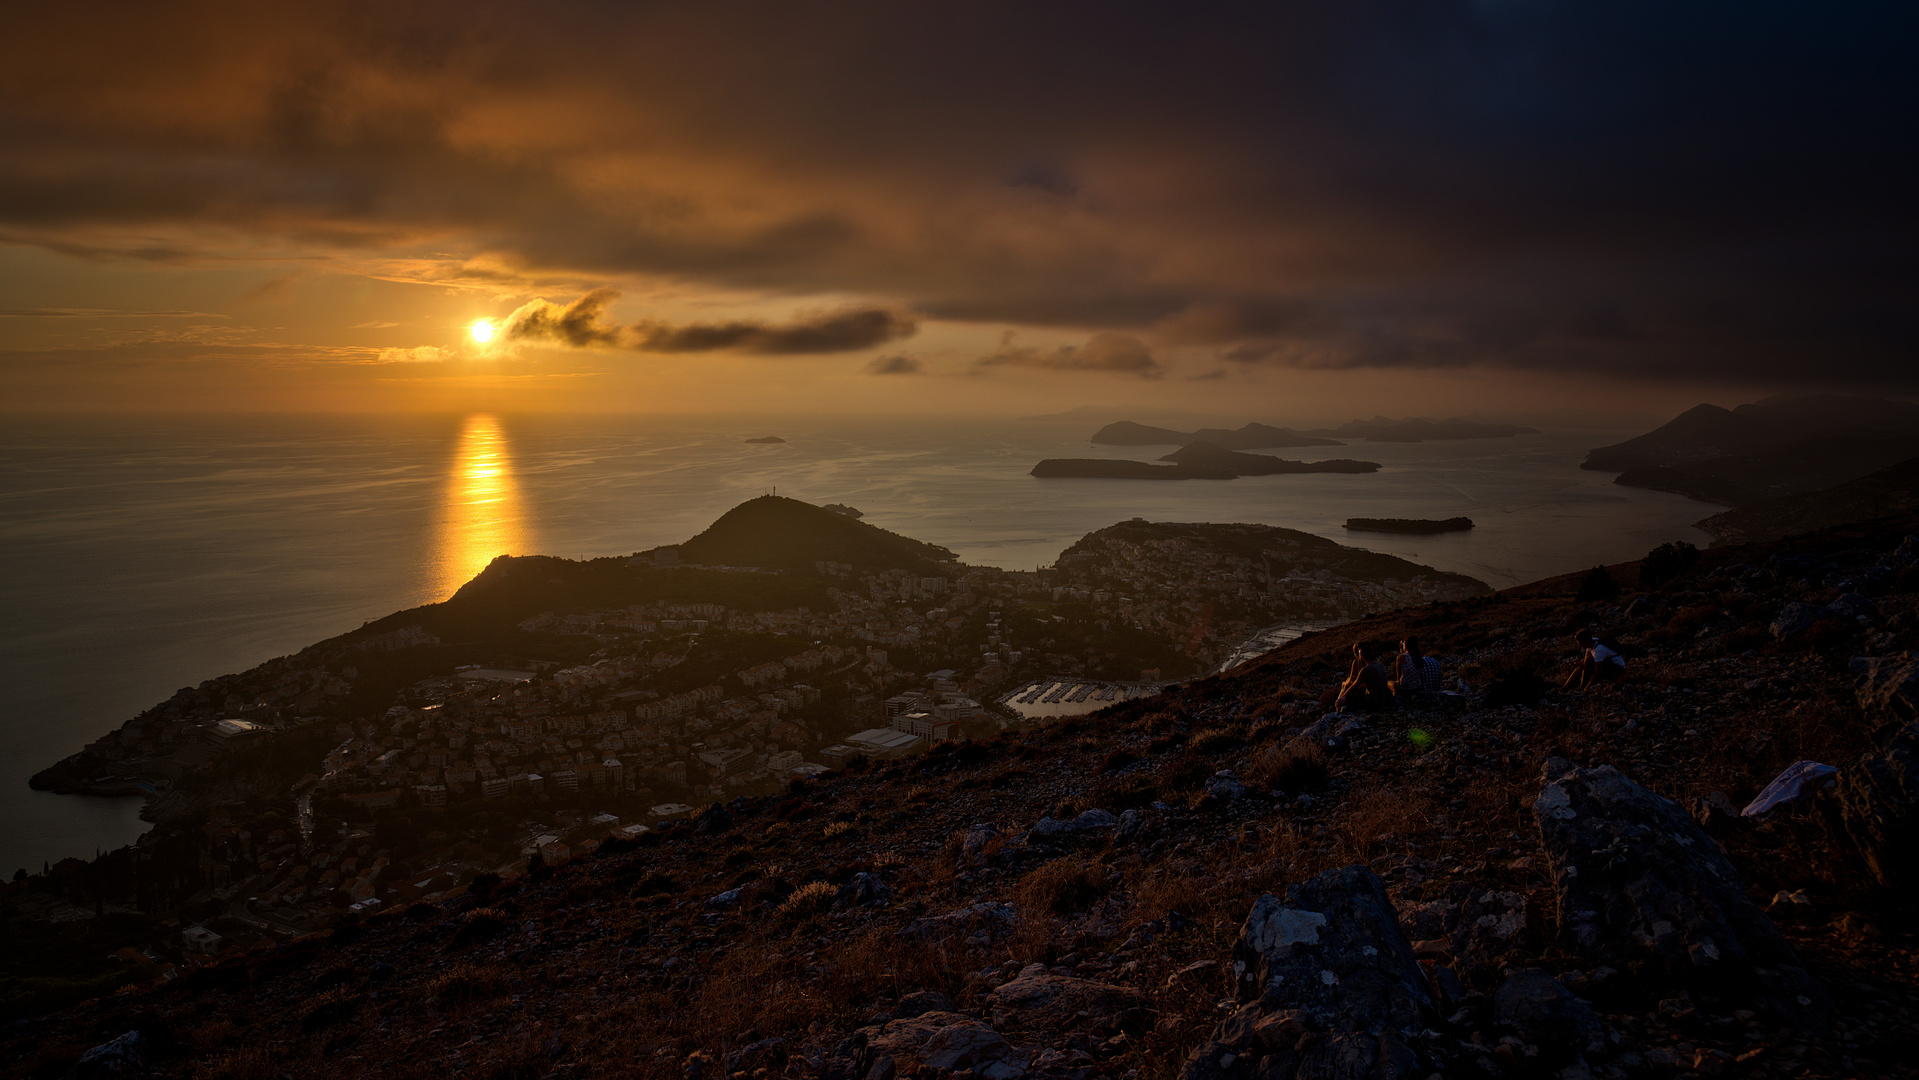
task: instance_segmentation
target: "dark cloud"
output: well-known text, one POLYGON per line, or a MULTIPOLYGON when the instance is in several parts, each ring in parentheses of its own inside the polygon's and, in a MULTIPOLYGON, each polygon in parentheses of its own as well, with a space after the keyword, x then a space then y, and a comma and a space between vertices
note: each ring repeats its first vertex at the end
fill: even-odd
POLYGON ((616 290, 603 288, 591 291, 569 304, 557 305, 542 299, 533 300, 517 309, 504 321, 504 333, 508 339, 559 343, 577 347, 618 344, 622 335, 619 326, 603 322, 604 310, 621 295, 616 290))
MULTIPOLYGON (((616 280, 628 275, 785 296, 881 297, 927 317, 1137 334, 1157 347, 1212 348, 1236 362, 1340 367, 1484 365, 1756 380, 1879 377, 1919 385, 1912 357, 1919 209, 1908 193, 1919 147, 1919 68, 1909 58, 1919 6, 1872 0, 1835 10, 1811 4, 1389 0, 1371 4, 1222 3, 1181 8, 988 0, 958 8, 855 0, 826 9, 759 0, 653 5, 339 1, 265 7, 187 0, 99 14, 85 5, 30 5, 14 14, 0 51, 0 239, 81 255, 177 262, 271 251, 422 279, 480 253, 529 279, 616 280)), ((660 349, 813 352, 866 347, 902 334, 722 324, 641 329, 660 349)), ((545 310, 536 337, 603 344, 610 327, 545 310)))
POLYGON ((1163 375, 1163 369, 1144 342, 1131 335, 1108 332, 1097 334, 1080 346, 1061 346, 1049 349, 1013 346, 1009 336, 997 351, 976 361, 982 367, 1009 366, 1060 371, 1126 374, 1155 380, 1163 375))
POLYGON ((902 354, 876 358, 868 363, 865 369, 869 374, 881 375, 919 374, 923 369, 922 361, 902 354))
POLYGON ((637 323, 632 330, 634 346, 645 351, 664 353, 706 352, 726 350, 767 355, 829 354, 861 349, 912 336, 918 329, 918 321, 906 312, 887 308, 850 308, 801 317, 790 322, 776 324, 752 321, 674 325, 651 322, 637 323))

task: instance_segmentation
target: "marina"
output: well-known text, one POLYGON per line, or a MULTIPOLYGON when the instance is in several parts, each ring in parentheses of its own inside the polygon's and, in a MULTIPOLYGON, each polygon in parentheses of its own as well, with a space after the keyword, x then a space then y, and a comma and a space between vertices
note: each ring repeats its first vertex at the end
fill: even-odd
POLYGON ((1154 696, 1167 684, 1159 682, 1111 682, 1088 680, 1065 676, 1050 676, 1024 683, 996 698, 999 705, 1026 719, 1035 719, 1044 717, 1085 715, 1115 703, 1154 696))

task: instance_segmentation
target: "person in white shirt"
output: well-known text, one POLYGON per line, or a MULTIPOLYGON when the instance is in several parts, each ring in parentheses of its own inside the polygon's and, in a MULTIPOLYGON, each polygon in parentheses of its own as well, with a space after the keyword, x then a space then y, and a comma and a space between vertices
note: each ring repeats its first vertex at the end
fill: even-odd
POLYGON ((1581 629, 1574 637, 1585 652, 1573 670, 1561 685, 1561 689, 1583 691, 1598 683, 1614 681, 1624 674, 1626 660, 1616 647, 1601 639, 1591 629, 1581 629))

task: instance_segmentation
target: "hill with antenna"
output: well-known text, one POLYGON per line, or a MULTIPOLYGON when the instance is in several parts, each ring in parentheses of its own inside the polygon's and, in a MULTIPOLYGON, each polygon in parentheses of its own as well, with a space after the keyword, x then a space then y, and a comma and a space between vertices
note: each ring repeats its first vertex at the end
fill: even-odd
POLYGON ((904 537, 825 508, 785 497, 767 495, 747 501, 727 512, 704 531, 679 546, 679 557, 685 562, 709 565, 748 566, 811 573, 818 561, 837 561, 866 570, 903 569, 934 573, 957 558, 946 548, 904 537))

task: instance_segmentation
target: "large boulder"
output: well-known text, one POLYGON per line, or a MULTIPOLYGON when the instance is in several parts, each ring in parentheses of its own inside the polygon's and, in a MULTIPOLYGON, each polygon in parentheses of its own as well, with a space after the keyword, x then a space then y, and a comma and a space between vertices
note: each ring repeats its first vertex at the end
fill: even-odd
POLYGON ((1649 791, 1609 766, 1579 770, 1555 758, 1533 808, 1558 902, 1560 946, 1578 956, 1644 974, 1650 985, 1685 987, 1710 997, 1763 1009, 1788 1023, 1823 1030, 1831 1002, 1766 915, 1747 897, 1736 872, 1719 845, 1678 805, 1649 791))
POLYGON ((1014 1048, 998 1033, 980 1021, 959 1013, 935 1011, 870 1027, 855 1033, 865 1041, 864 1062, 870 1065, 890 1056, 900 1072, 905 1072, 914 1061, 937 1070, 974 1070, 978 1075, 999 1080, 1011 1080, 1025 1075, 1030 1057, 1014 1048))
POLYGON ((1331 1078, 1399 1078, 1422 1074, 1420 1056, 1408 1045, 1433 1022, 1435 1010, 1424 977, 1378 876, 1361 865, 1326 872, 1289 888, 1284 900, 1267 893, 1256 900, 1232 955, 1237 997, 1244 1004, 1190 1055, 1184 1072, 1188 1080, 1331 1078))

